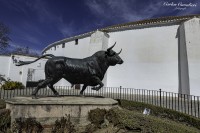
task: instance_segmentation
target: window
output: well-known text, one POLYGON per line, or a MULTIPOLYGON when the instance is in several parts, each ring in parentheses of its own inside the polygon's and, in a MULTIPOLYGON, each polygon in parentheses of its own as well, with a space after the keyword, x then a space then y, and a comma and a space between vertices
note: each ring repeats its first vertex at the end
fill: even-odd
POLYGON ((56 46, 54 46, 54 50, 56 50, 56 46))
POLYGON ((65 43, 63 43, 62 46, 62 48, 65 48, 65 43))
POLYGON ((78 39, 75 39, 75 45, 78 45, 78 39))

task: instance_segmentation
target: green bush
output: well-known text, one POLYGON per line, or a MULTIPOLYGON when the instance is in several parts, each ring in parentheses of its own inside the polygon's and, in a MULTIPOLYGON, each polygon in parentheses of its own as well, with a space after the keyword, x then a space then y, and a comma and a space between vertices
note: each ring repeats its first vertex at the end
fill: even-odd
POLYGON ((66 115, 66 117, 62 117, 60 120, 56 120, 54 125, 52 129, 52 133, 75 133, 76 131, 73 124, 72 123, 70 119, 70 115, 66 115))
POLYGON ((0 112, 0 132, 6 132, 8 128, 10 128, 11 117, 10 116, 10 110, 6 109, 1 109, 0 112))
POLYGON ((24 132, 29 133, 42 133, 43 129, 44 129, 41 124, 40 122, 36 121, 36 118, 29 118, 19 117, 21 118, 16 118, 14 122, 12 124, 12 132, 16 133, 20 133, 24 132))
POLYGON ((24 89, 25 87, 21 82, 13 81, 6 81, 5 84, 4 83, 1 87, 1 89, 7 90, 20 89, 24 89))
POLYGON ((102 123, 104 123, 104 116, 106 115, 107 111, 105 109, 101 109, 97 108, 98 109, 91 110, 88 114, 88 119, 91 123, 95 125, 99 128, 100 128, 102 123))
POLYGON ((111 133, 120 132, 137 132, 152 133, 152 132, 159 133, 157 132, 166 133, 176 133, 174 132, 183 133, 199 133, 198 129, 184 124, 178 123, 172 120, 160 118, 155 116, 148 115, 144 115, 140 112, 134 110, 130 110, 119 108, 113 108, 107 111, 104 109, 95 109, 90 111, 89 114, 89 119, 91 123, 92 124, 87 125, 85 132, 89 133, 98 132, 107 132, 111 133), (103 128, 99 125, 103 123, 103 118, 108 121, 109 126, 103 128), (111 128, 110 130, 108 129, 111 128))
POLYGON ((151 133, 155 132, 156 133, 194 133, 199 133, 199 130, 196 128, 179 123, 176 122, 168 119, 163 119, 155 116, 147 115, 149 116, 144 115, 140 112, 132 110, 132 111, 125 109, 123 109, 113 108, 109 110, 107 114, 107 118, 111 124, 112 122, 114 126, 116 126, 121 129, 125 130, 125 132, 136 132, 151 133))
POLYGON ((0 109, 2 109, 6 108, 6 104, 4 100, 0 99, 0 109))
POLYGON ((161 107, 156 106, 149 104, 147 104, 139 102, 130 101, 124 100, 120 100, 121 107, 125 108, 129 110, 132 110, 141 112, 146 108, 152 109, 151 110, 151 115, 163 118, 167 118, 172 120, 175 121, 183 123, 187 123, 187 124, 197 128, 200 129, 200 119, 197 118, 180 112, 168 109, 161 107))

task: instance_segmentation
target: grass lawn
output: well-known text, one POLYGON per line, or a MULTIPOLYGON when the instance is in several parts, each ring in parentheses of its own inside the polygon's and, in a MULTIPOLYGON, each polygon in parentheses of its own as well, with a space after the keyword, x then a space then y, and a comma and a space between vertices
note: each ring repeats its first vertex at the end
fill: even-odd
POLYGON ((125 130, 123 131, 132 133, 137 132, 141 132, 148 133, 146 132, 153 133, 151 132, 159 133, 157 132, 166 133, 198 133, 200 132, 197 128, 189 126, 188 125, 177 122, 174 121, 169 119, 163 118, 158 117, 149 115, 144 115, 140 112, 131 110, 133 111, 131 111, 126 109, 112 109, 111 111, 110 109, 108 116, 110 116, 111 119, 110 119, 113 124, 119 128, 125 130))
POLYGON ((112 133, 118 132, 116 133, 133 133, 138 132, 147 133, 199 133, 200 131, 200 119, 178 112, 171 110, 151 105, 137 102, 122 100, 120 100, 121 105, 121 109, 117 108, 115 108, 111 109, 105 113, 101 114, 106 110, 99 110, 101 109, 92 110, 95 112, 90 112, 91 116, 90 119, 92 120, 92 124, 91 128, 87 128, 89 132, 98 133, 103 133, 107 132, 112 133), (101 122, 105 117, 109 122, 108 126, 105 128, 100 128, 99 123, 104 124, 106 124, 101 122), (152 110, 151 111, 150 115, 143 115, 143 112, 144 108, 148 108, 152 110), (94 128, 94 125, 97 125, 96 128, 94 128), (99 117, 94 117, 97 116, 99 117))

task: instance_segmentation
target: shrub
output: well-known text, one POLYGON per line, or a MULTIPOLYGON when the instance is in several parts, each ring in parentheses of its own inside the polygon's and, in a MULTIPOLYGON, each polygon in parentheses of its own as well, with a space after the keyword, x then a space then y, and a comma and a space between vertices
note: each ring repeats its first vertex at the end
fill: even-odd
POLYGON ((56 120, 53 128, 52 129, 52 133, 74 133, 76 131, 73 124, 72 123, 70 119, 70 115, 65 115, 68 117, 63 117, 59 120, 56 120))
POLYGON ((0 109, 2 109, 6 108, 6 104, 4 100, 0 99, 0 109))
POLYGON ((169 109, 168 109, 161 107, 156 106, 149 104, 147 104, 139 102, 130 101, 124 100, 120 100, 120 103, 122 107, 127 109, 130 110, 136 110, 141 112, 145 109, 143 108, 147 108, 151 109, 151 115, 156 116, 163 118, 167 118, 172 120, 175 121, 181 122, 183 123, 187 123, 187 124, 197 128, 200 129, 200 121, 199 119, 189 115, 176 111, 169 109))
POLYGON ((88 120, 93 124, 99 128, 100 128, 102 123, 104 123, 104 116, 106 115, 107 111, 105 109, 101 109, 97 108, 98 109, 91 110, 88 114, 88 120))
POLYGON ((0 132, 6 132, 7 130, 10 126, 11 119, 10 114, 10 110, 6 109, 1 109, 0 112, 0 132))
POLYGON ((168 119, 164 119, 157 117, 149 115, 144 115, 140 112, 132 110, 132 111, 125 109, 124 109, 113 108, 109 110, 106 117, 109 121, 111 123, 116 127, 117 127, 124 130, 124 132, 136 132, 153 133, 151 132, 160 133, 173 133, 177 132, 182 133, 196 133, 200 131, 196 128, 188 126, 184 124, 178 123, 174 121, 168 119))
POLYGON ((16 118, 16 119, 12 124, 12 132, 21 133, 23 132, 21 131, 25 131, 27 133, 42 133, 43 129, 44 129, 40 123, 41 122, 36 121, 36 118, 23 118, 19 117, 21 118, 16 118))
POLYGON ((13 81, 6 81, 5 84, 4 83, 1 87, 1 89, 7 90, 20 89, 24 89, 25 87, 21 82, 13 81))
POLYGON ((85 129, 85 132, 83 133, 92 133, 96 131, 98 129, 96 125, 92 124, 88 124, 85 129))

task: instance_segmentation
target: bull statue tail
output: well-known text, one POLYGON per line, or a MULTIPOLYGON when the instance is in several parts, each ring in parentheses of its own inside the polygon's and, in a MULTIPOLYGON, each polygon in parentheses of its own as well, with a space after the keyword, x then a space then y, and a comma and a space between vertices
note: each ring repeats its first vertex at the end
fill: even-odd
POLYGON ((42 58, 49 57, 53 58, 51 57, 56 57, 54 55, 50 54, 45 54, 47 55, 43 55, 36 59, 37 60, 31 61, 20 61, 16 64, 14 65, 18 66, 27 65, 35 62, 41 59, 42 58))

